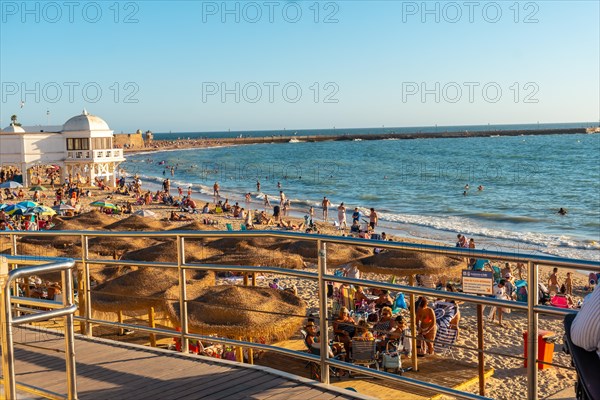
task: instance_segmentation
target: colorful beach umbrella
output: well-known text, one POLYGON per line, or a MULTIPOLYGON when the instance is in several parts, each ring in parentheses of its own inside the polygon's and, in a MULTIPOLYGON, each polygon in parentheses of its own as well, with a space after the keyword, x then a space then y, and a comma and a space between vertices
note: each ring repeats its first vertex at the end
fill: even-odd
POLYGON ((4 210, 5 208, 9 206, 9 204, 0 204, 0 210, 4 210))
POLYGON ((113 204, 105 201, 96 201, 91 203, 90 202, 90 206, 96 207, 109 208, 114 209, 118 208, 113 204))
POLYGON ((42 186, 34 186, 30 188, 29 191, 45 191, 48 189, 42 186))
POLYGON ((75 207, 70 206, 72 205, 65 204, 62 204, 55 206, 52 208, 56 211, 62 211, 75 210, 75 207))
POLYGON ((10 215, 21 215, 28 209, 25 207, 21 206, 17 204, 16 205, 12 204, 14 205, 10 205, 4 209, 5 212, 10 215))
POLYGON ((17 182, 13 181, 5 181, 7 182, 0 183, 0 188, 8 188, 10 189, 23 187, 23 185, 17 182))
POLYGON ((17 203, 17 205, 25 208, 25 209, 39 206, 39 204, 35 202, 27 200, 28 201, 24 201, 17 203))
POLYGON ((41 215, 54 215, 57 213, 51 208, 46 206, 40 205, 39 206, 33 207, 28 209, 26 213, 33 213, 41 215))

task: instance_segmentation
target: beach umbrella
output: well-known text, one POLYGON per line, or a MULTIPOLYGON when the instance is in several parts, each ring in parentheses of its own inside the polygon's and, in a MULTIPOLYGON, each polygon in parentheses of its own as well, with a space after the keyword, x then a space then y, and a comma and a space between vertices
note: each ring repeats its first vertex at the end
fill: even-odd
POLYGON ((62 211, 75 210, 75 207, 70 206, 72 205, 65 204, 62 204, 52 207, 55 211, 62 211))
POLYGON ((16 214, 17 215, 21 215, 25 212, 27 208, 19 205, 17 204, 13 204, 4 208, 4 210, 7 214, 12 215, 16 214))
POLYGON ((38 186, 31 187, 29 190, 30 191, 45 191, 48 189, 46 188, 38 185, 38 186))
POLYGON ((139 215, 132 215, 127 218, 117 221, 105 227, 108 229, 118 231, 160 231, 164 230, 164 224, 154 219, 145 218, 139 215))
MULTIPOLYGON (((144 311, 151 307, 161 308, 165 305, 164 298, 167 290, 177 285, 179 272, 176 268, 170 269, 144 267, 112 279, 96 287, 92 292, 92 308, 99 311, 107 312, 130 311, 144 311)), ((205 286, 215 285, 214 273, 210 271, 198 271, 194 276, 205 286)))
MULTIPOLYGON (((191 332, 208 335, 215 334, 222 336, 235 338, 244 337, 262 337, 268 340, 285 340, 297 333, 305 318, 306 312, 306 305, 302 299, 288 291, 263 287, 251 287, 235 285, 228 285, 196 288, 192 284, 187 292, 188 324, 191 332)), ((180 324, 180 310, 177 289, 168 290, 165 308, 170 319, 176 324, 180 324)))
POLYGON ((5 181, 7 182, 0 183, 0 188, 8 188, 10 189, 23 187, 23 185, 17 182, 13 181, 5 181))
POLYGON ((135 212, 134 211, 134 215, 138 215, 144 217, 156 217, 157 215, 156 213, 149 210, 143 209, 135 212))
POLYGON ((284 253, 280 251, 267 249, 253 246, 244 241, 241 241, 237 247, 215 247, 212 242, 205 247, 209 248, 218 249, 224 251, 224 255, 217 255, 206 259, 202 262, 209 264, 247 266, 267 266, 284 268, 289 269, 301 269, 305 267, 303 258, 296 254, 284 253))
POLYGON ((17 206, 20 206, 26 208, 30 208, 38 206, 39 204, 33 201, 26 200, 28 201, 24 201, 17 203, 17 206))
POLYGON ((49 215, 56 215, 56 212, 51 208, 46 206, 40 205, 38 206, 29 208, 26 213, 31 213, 48 216, 49 215))
POLYGON ((0 204, 0 210, 4 210, 5 208, 9 206, 9 204, 0 204))
POLYGON ((93 207, 98 207, 115 209, 117 208, 114 204, 104 201, 96 201, 89 204, 89 205, 93 207))
POLYGON ((464 260, 459 257, 452 257, 439 254, 429 254, 405 250, 388 250, 366 257, 345 263, 344 265, 354 265, 361 271, 367 273, 375 273, 402 276, 407 276, 415 274, 450 273, 464 268, 465 264, 464 260))

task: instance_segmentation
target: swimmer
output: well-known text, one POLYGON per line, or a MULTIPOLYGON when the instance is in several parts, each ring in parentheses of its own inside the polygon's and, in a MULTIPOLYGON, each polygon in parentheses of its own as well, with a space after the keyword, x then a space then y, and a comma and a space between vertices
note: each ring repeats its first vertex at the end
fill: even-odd
POLYGON ((567 210, 561 207, 558 211, 557 213, 561 215, 565 215, 567 214, 567 210))
POLYGON ((481 185, 479 185, 478 188, 479 191, 483 191, 484 189, 485 188, 481 185))
POLYGON ((469 188, 469 184, 466 184, 464 188, 465 190, 469 190, 470 186, 469 188))
POLYGON ((467 190, 463 191, 463 196, 467 196, 467 191, 465 191, 467 190))

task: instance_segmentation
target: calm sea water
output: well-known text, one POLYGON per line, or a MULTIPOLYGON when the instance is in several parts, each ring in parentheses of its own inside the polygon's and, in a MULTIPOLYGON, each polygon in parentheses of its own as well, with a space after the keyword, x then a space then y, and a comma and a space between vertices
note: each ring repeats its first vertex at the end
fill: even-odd
POLYGON ((224 197, 243 203, 244 193, 252 192, 255 208, 262 208, 261 200, 266 192, 274 201, 279 195, 278 181, 295 209, 303 213, 313 204, 319 217, 320 200, 327 195, 335 208, 343 201, 350 212, 356 206, 364 213, 372 206, 379 212, 382 228, 408 235, 453 243, 458 231, 476 239, 478 247, 493 250, 508 248, 529 253, 539 252, 561 256, 600 260, 600 135, 553 135, 508 137, 328 142, 307 143, 261 144, 231 147, 169 151, 130 155, 122 166, 130 174, 139 173, 147 186, 157 187, 166 176, 172 179, 172 187, 193 185, 194 191, 211 196, 213 182, 219 181, 224 197), (569 211, 565 217, 556 213, 561 206, 569 211), (164 166, 176 166, 174 177, 164 166), (261 181, 261 192, 256 191, 256 180, 261 181), (463 194, 467 184, 471 187, 463 194))

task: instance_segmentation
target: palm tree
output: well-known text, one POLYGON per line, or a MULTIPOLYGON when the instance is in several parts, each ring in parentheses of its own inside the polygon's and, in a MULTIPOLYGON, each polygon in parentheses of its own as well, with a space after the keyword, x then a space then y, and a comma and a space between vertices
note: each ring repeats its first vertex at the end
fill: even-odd
POLYGON ((17 115, 12 115, 11 118, 11 125, 16 126, 21 126, 21 124, 17 122, 17 115))

